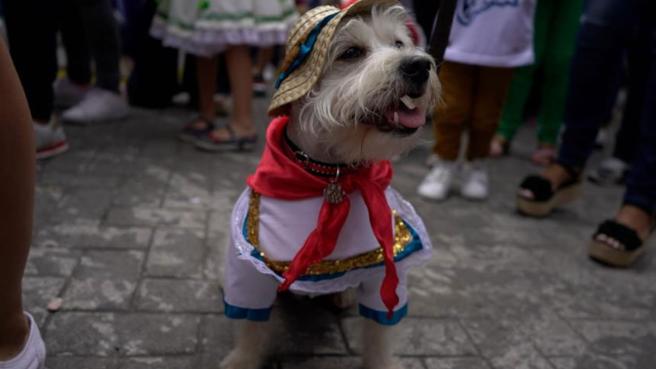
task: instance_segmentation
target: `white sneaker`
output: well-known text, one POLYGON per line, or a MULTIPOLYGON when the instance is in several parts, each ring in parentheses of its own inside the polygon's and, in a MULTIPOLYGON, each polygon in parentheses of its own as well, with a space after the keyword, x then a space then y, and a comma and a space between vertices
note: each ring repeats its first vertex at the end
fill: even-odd
POLYGON ((33 124, 35 135, 36 157, 38 159, 43 159, 52 157, 67 151, 69 147, 65 133, 61 125, 54 117, 49 123, 45 125, 36 123, 33 124))
POLYGON ((55 98, 54 105, 59 108, 68 108, 77 104, 84 98, 88 90, 88 88, 78 85, 72 82, 67 78, 56 80, 53 87, 54 89, 54 94, 55 98))
POLYGON ((461 195, 466 198, 472 200, 482 200, 487 198, 489 190, 488 176, 486 168, 484 164, 480 162, 464 163, 461 174, 461 195))
POLYGON ((81 124, 95 123, 125 118, 129 112, 129 108, 125 100, 119 94, 106 90, 94 87, 89 90, 81 102, 62 113, 62 119, 66 122, 81 124))
POLYGON ((591 181, 597 184, 602 185, 619 184, 623 182, 629 170, 629 166, 626 162, 614 157, 610 157, 603 160, 596 169, 592 171, 588 177, 591 181))
POLYGON ((30 314, 25 313, 29 323, 30 327, 28 336, 24 346, 21 352, 13 358, 7 361, 0 361, 0 369, 45 369, 45 364, 46 352, 45 345, 38 328, 34 320, 30 314))
POLYGON ((447 196, 450 190, 452 184, 455 167, 455 163, 442 161, 437 161, 417 189, 419 195, 428 199, 435 200, 444 200, 447 196))

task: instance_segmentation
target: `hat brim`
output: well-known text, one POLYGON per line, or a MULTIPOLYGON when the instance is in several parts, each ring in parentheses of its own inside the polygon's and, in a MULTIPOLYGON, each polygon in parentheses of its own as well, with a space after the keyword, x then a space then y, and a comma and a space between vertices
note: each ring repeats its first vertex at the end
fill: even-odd
MULTIPOLYGON (((350 16, 368 12, 375 6, 390 6, 399 4, 397 0, 361 0, 342 10, 327 23, 321 31, 309 56, 302 65, 285 79, 274 94, 268 110, 270 117, 289 114, 289 104, 301 98, 310 91, 320 77, 323 70, 332 40, 338 27, 344 18, 350 16)), ((326 9, 316 14, 310 19, 302 19, 308 25, 303 25, 298 29, 303 31, 296 32, 290 36, 289 42, 293 45, 299 44, 316 24, 324 17, 336 13, 326 9)), ((287 67, 296 56, 298 50, 288 49, 288 53, 283 64, 283 68, 287 67)))

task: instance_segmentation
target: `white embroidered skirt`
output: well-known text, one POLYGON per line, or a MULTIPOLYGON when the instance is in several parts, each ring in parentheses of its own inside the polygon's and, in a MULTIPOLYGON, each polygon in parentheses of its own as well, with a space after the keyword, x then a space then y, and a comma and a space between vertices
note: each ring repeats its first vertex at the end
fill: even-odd
POLYGON ((157 12, 151 27, 151 34, 155 37, 161 39, 166 46, 178 48, 190 53, 202 56, 211 56, 221 52, 231 45, 269 46, 286 44, 287 32, 298 17, 293 0, 159 0, 157 12))

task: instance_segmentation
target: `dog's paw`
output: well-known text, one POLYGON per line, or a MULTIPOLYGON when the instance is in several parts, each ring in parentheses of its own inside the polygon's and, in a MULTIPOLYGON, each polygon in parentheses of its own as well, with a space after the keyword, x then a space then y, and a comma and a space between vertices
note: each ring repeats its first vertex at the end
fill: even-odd
POLYGON ((255 355, 250 355, 240 350, 232 350, 221 363, 220 366, 221 369, 260 369, 261 362, 260 358, 255 355))

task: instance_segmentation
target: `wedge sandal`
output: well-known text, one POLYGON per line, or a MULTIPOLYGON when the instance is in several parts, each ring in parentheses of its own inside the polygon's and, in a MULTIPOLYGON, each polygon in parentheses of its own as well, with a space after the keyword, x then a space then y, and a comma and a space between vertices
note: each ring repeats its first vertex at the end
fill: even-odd
POLYGON ((579 174, 568 168, 564 168, 569 172, 572 179, 567 181, 560 185, 557 189, 553 190, 550 182, 544 177, 537 175, 533 175, 526 177, 520 185, 517 195, 517 208, 520 213, 531 216, 538 217, 543 217, 548 215, 556 208, 571 202, 580 197, 582 186, 579 174))
POLYGON ((598 227, 597 231, 593 234, 589 249, 589 257, 592 259, 607 265, 624 268, 631 266, 645 251, 646 247, 646 243, 641 239, 636 231, 614 220, 606 220, 598 227))

